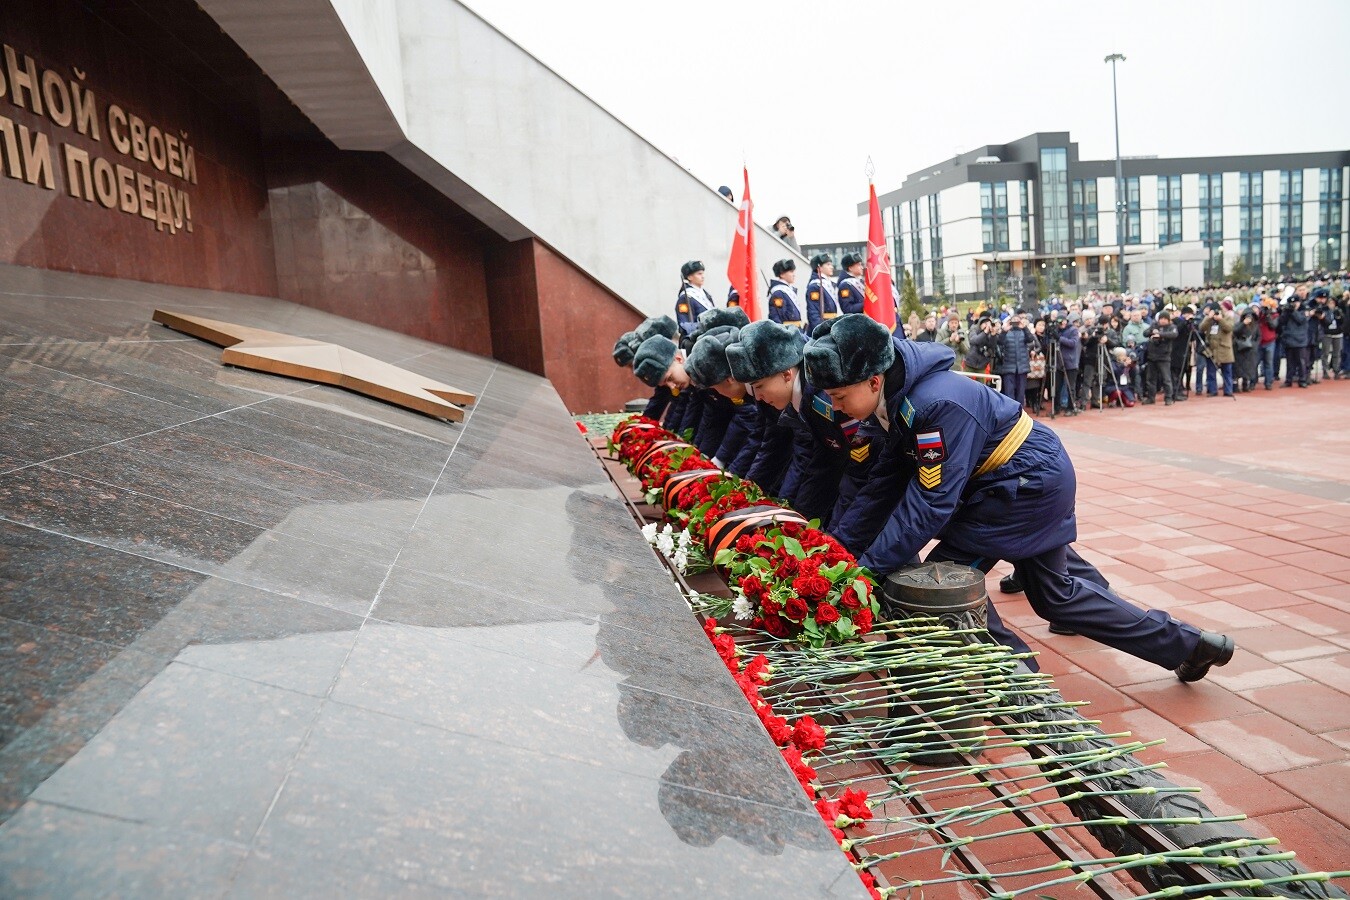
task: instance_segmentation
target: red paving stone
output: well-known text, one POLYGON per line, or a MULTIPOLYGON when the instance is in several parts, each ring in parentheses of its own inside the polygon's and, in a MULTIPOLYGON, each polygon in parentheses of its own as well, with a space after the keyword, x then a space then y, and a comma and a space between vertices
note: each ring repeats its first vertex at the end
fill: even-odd
POLYGON ((1162 670, 1081 638, 1051 635, 1024 603, 1015 608, 1017 626, 1044 655, 1066 698, 1102 701, 1079 711, 1112 732, 1129 731, 1140 741, 1166 737, 1167 743, 1139 754, 1148 761, 1167 761, 1166 774, 1178 783, 1206 788, 1202 796, 1216 813, 1251 815, 1250 830, 1279 838, 1311 870, 1344 869, 1350 860, 1350 503, 1339 501, 1350 482, 1350 419, 1327 415, 1348 408, 1350 383, 1319 384, 1314 390, 1247 394, 1223 404, 1197 403, 1095 414, 1054 422, 1079 472, 1080 553, 1100 568, 1122 595, 1142 606, 1163 609, 1183 621, 1231 634, 1240 647, 1232 662, 1198 684, 1184 685, 1162 670), (1307 432, 1305 421, 1346 421, 1315 438, 1316 467, 1280 451, 1275 434, 1307 432), (1184 456, 1186 465, 1168 465, 1155 453, 1139 454, 1140 446, 1184 456), (1235 413, 1244 421, 1262 421, 1261 431, 1234 427, 1235 413), (1268 475, 1299 475, 1299 491, 1268 475), (1326 482, 1339 492, 1325 497, 1310 478, 1326 482))

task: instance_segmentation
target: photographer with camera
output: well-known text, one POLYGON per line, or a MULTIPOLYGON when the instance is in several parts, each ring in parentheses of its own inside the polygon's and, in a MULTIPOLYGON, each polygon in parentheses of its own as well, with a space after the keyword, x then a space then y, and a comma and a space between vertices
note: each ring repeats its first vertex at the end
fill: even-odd
POLYGON ((998 360, 994 370, 1002 379, 1002 393, 1016 401, 1020 406, 1024 406, 1027 375, 1030 369, 1030 351, 1039 346, 1033 333, 1027 326, 1027 315, 1019 310, 1004 321, 998 339, 998 360))
POLYGON ((1255 307, 1248 307, 1243 311, 1233 333, 1234 364, 1233 369, 1234 377, 1238 392, 1250 392, 1255 386, 1257 375, 1257 349, 1261 334, 1255 307))
POLYGON ((1194 307, 1187 305, 1181 309, 1175 320, 1177 336, 1172 346, 1171 368, 1174 400, 1185 400, 1189 395, 1190 375, 1193 356, 1193 345, 1195 338, 1195 328, 1193 320, 1195 313, 1194 307))
POLYGON ((936 336, 936 342, 952 349, 955 355, 953 366, 954 371, 961 370, 964 360, 970 351, 970 343, 962 326, 958 312, 952 311, 944 324, 939 327, 936 336))
POLYGON ((1083 316, 1082 343, 1082 356, 1079 377, 1080 384, 1079 395, 1081 407, 1085 409, 1089 407, 1100 409, 1102 405, 1103 387, 1110 382, 1111 374, 1111 353, 1119 343, 1113 339, 1113 333, 1105 321, 1099 322, 1092 311, 1084 311, 1083 316))
POLYGON ((1319 287, 1312 292, 1311 296, 1315 304, 1312 311, 1312 317, 1318 322, 1320 339, 1318 348, 1324 377, 1331 377, 1337 380, 1341 379, 1340 363, 1343 345, 1344 312, 1337 301, 1331 297, 1329 288, 1319 287))
POLYGON ((1199 330, 1207 351, 1204 355, 1203 367, 1197 379, 1197 394, 1203 393, 1211 397, 1217 396, 1219 373, 1223 375, 1223 393, 1225 397, 1234 397, 1232 378, 1234 357, 1233 340, 1232 297, 1225 299, 1226 308, 1213 303, 1206 305, 1199 330))
POLYGON ((1068 415, 1075 416, 1079 414, 1079 405, 1076 400, 1082 351, 1081 325, 1083 318, 1079 312, 1070 312, 1066 322, 1061 324, 1055 337, 1059 358, 1055 376, 1059 383, 1054 400, 1056 407, 1068 415))
POLYGON ((1280 316, 1280 338, 1287 360, 1284 387, 1292 387, 1296 379, 1300 388, 1307 388, 1309 379, 1310 327, 1307 313, 1308 289, 1307 284, 1298 284, 1293 296, 1282 301, 1280 316))
POLYGON ((774 222, 773 227, 774 231, 779 238, 795 250, 800 253, 800 247, 795 236, 795 229, 788 216, 781 216, 774 222))
POLYGON ((968 350, 963 360, 963 368, 965 372, 988 374, 997 356, 997 326, 987 314, 978 319, 967 340, 968 350))
POLYGON ((1175 391, 1172 376, 1172 348, 1178 336, 1178 328, 1173 324, 1171 312, 1163 310, 1159 314, 1154 324, 1146 330, 1145 337, 1147 348, 1144 382, 1144 404, 1151 404, 1155 403, 1155 394, 1161 386, 1163 392, 1165 405, 1171 406, 1175 400, 1175 391))
POLYGON ((1256 306, 1257 312, 1257 321, 1260 331, 1260 338, 1258 348, 1261 376, 1266 391, 1272 390, 1274 381, 1278 374, 1278 361, 1277 354, 1280 348, 1279 337, 1279 314, 1277 301, 1273 298, 1260 299, 1260 305, 1256 306))

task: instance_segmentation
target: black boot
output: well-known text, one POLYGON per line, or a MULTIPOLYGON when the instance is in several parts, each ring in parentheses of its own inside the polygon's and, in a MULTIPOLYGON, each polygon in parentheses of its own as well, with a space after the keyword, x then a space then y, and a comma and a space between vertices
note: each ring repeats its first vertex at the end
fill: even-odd
POLYGON ((1184 682, 1193 682, 1204 678, 1212 666, 1222 666, 1227 664, 1231 659, 1235 650, 1235 644, 1232 638, 1222 634, 1202 631, 1199 642, 1186 661, 1181 664, 1175 671, 1179 679, 1184 682))
POLYGON ((1016 577, 1015 573, 1003 577, 999 583, 999 588, 1002 593, 1009 594, 1021 593, 1024 589, 1016 577))
POLYGON ((1048 628, 1049 632, 1052 634, 1066 636, 1073 636, 1078 633, 1069 628, 1055 623, 1051 623, 1048 628))

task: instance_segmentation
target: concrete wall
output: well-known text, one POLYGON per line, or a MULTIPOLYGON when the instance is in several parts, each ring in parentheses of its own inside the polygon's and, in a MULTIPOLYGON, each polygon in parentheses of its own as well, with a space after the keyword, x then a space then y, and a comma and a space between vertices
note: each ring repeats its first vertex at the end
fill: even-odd
MULTIPOLYGON (((646 314, 671 313, 682 261, 697 257, 706 263, 714 296, 725 296, 725 268, 736 220, 736 209, 674 161, 455 0, 202 0, 202 6, 339 148, 384 150, 509 241, 535 237, 630 305, 646 314), (322 52, 314 52, 315 29, 326 35, 322 52), (347 31, 344 41, 332 39, 334 26, 347 31)), ((762 269, 791 252, 765 229, 757 235, 762 269)))

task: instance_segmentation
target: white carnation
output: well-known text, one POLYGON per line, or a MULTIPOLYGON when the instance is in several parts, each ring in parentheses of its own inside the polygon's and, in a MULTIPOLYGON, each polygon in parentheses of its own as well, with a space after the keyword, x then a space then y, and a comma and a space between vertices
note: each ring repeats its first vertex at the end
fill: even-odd
POLYGON ((643 536, 650 544, 656 544, 656 537, 659 527, 658 523, 653 522, 643 526, 641 530, 643 536))
POLYGON ((736 619, 744 621, 753 618, 754 607, 750 600, 743 596, 738 596, 733 603, 733 611, 736 619))

